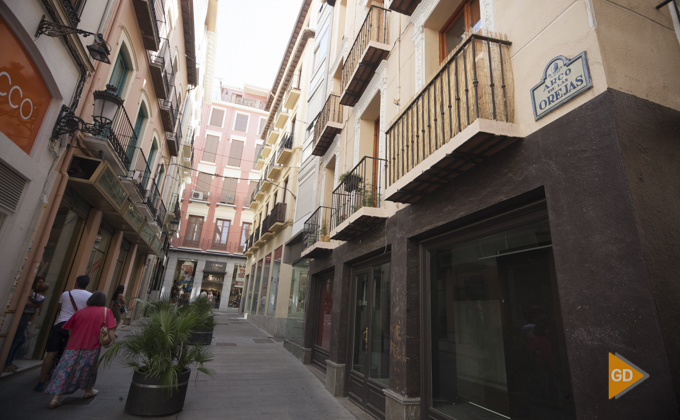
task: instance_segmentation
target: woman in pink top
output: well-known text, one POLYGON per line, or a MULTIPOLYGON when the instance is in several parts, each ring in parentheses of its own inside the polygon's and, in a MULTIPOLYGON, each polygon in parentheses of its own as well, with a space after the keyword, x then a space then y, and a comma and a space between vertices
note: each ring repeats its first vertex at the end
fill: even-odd
POLYGON ((107 300, 104 292, 97 291, 87 301, 87 307, 79 310, 67 321, 63 328, 70 330, 70 336, 64 352, 46 389, 45 392, 54 396, 48 408, 54 408, 61 405, 61 395, 72 393, 79 389, 85 389, 84 399, 97 396, 98 391, 92 388, 96 382, 97 368, 100 351, 99 334, 101 326, 105 322, 112 345, 115 339, 114 329, 116 324, 113 314, 110 309, 105 307, 107 300))

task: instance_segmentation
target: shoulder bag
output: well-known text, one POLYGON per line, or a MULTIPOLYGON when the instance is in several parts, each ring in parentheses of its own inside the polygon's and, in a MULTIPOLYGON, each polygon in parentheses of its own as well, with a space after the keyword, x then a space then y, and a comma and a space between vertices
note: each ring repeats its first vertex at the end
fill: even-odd
POLYGON ((105 347, 111 344, 111 339, 108 332, 108 327, 107 329, 106 325, 107 308, 105 307, 104 307, 104 315, 105 313, 104 321, 100 329, 99 336, 99 344, 105 347))

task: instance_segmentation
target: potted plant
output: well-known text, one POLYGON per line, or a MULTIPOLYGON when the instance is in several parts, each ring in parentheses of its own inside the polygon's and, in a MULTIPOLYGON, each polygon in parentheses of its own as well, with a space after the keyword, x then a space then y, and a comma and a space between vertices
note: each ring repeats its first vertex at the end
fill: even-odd
POLYGON ((324 242, 329 242, 330 238, 329 240, 328 229, 326 223, 325 223, 321 226, 320 231, 321 241, 324 242))
POLYGON ((159 416, 170 415, 183 409, 192 364, 197 366, 197 370, 213 377, 216 373, 203 365, 213 360, 213 356, 208 347, 189 343, 190 338, 197 326, 205 322, 196 311, 187 307, 179 307, 167 299, 151 302, 144 302, 143 312, 146 317, 141 321, 139 330, 116 342, 103 356, 100 362, 103 366, 107 366, 120 354, 125 365, 135 368, 125 407, 126 413, 142 416, 159 416))
POLYGON ((363 191, 363 206, 366 207, 374 207, 374 204, 377 199, 378 203, 380 200, 380 196, 378 192, 374 189, 372 188, 368 188, 363 191))
POLYGON ((363 180, 361 176, 351 173, 351 170, 342 174, 339 178, 339 182, 345 184, 345 191, 351 192, 357 190, 361 184, 363 180))
POLYGON ((191 311, 197 317, 198 323, 194 329, 189 341, 189 344, 211 345, 215 325, 216 325, 215 317, 213 311, 213 304, 204 297, 199 297, 188 305, 187 305, 181 310, 191 311))

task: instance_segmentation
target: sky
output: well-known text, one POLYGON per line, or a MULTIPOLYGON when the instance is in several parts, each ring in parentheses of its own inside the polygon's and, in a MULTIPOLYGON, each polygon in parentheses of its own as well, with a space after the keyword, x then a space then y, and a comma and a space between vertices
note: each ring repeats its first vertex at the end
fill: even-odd
POLYGON ((303 0, 218 0, 218 13, 217 28, 218 36, 217 57, 215 69, 215 77, 223 79, 224 83, 237 87, 247 84, 270 89, 275 79, 283 55, 301 5, 303 0))

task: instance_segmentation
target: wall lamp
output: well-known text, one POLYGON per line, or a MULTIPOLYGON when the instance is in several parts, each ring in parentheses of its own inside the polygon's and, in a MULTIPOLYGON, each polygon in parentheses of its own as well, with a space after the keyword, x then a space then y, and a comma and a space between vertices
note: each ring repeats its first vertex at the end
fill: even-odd
POLYGON ((117 88, 112 85, 107 85, 105 91, 95 91, 93 94, 94 100, 93 123, 91 124, 86 122, 81 118, 75 115, 73 111, 67 105, 62 105, 58 118, 52 133, 52 139, 56 139, 63 134, 70 134, 76 131, 80 131, 96 135, 100 135, 111 129, 110 125, 117 114, 124 101, 116 94, 117 88))
POLYGON ((110 64, 109 56, 111 49, 109 44, 104 39, 102 33, 98 34, 63 25, 46 20, 45 16, 43 15, 38 27, 36 34, 36 38, 43 34, 52 37, 56 37, 76 33, 82 35, 85 37, 92 36, 95 38, 93 44, 87 46, 88 51, 94 60, 110 64))

